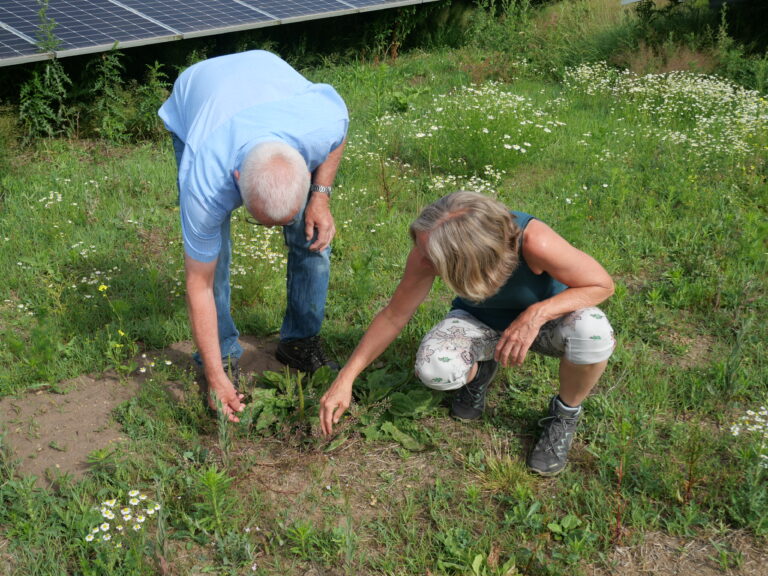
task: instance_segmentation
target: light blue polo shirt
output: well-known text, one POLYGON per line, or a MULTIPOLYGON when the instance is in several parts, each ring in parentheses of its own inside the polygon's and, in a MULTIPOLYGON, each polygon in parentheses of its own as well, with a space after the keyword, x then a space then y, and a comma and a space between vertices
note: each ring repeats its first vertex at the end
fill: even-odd
POLYGON ((329 85, 310 82, 279 57, 269 52, 257 50, 223 56, 202 61, 186 69, 177 79, 170 97, 158 111, 167 129, 186 143, 179 167, 180 210, 185 252, 196 261, 209 262, 217 258, 221 245, 221 226, 232 211, 243 204, 234 176, 248 151, 256 144, 267 141, 282 141, 296 148, 304 158, 310 171, 314 171, 344 140, 349 122, 347 108, 338 93, 329 85))

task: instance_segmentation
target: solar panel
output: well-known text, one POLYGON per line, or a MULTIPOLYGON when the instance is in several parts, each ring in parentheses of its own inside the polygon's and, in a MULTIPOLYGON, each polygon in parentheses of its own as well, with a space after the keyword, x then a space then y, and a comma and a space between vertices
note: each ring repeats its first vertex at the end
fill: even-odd
MULTIPOLYGON (((435 1, 431 0, 48 0, 46 14, 48 19, 56 24, 52 31, 58 42, 55 56, 60 57, 109 50, 116 44, 121 48, 274 25, 435 1)), ((51 56, 41 53, 34 43, 39 40, 40 16, 40 5, 37 0, 0 0, 0 66, 43 59, 51 56)))
POLYGON ((177 0, 120 0, 121 4, 128 7, 169 27, 182 34, 207 30, 223 30, 241 26, 243 23, 265 22, 275 19, 257 10, 258 6, 253 7, 231 0, 188 0, 181 2, 177 0))
MULTIPOLYGON (((59 42, 58 50, 67 50, 97 46, 110 46, 116 42, 126 43, 133 40, 173 35, 171 30, 112 3, 95 0, 50 0, 46 15, 57 24, 53 31, 59 42)), ((0 4, 0 22, 32 38, 37 38, 39 21, 37 2, 26 0, 3 0, 0 4)))
POLYGON ((3 58, 14 59, 22 59, 26 56, 30 56, 36 53, 37 49, 35 45, 29 41, 3 28, 0 28, 0 53, 3 58))

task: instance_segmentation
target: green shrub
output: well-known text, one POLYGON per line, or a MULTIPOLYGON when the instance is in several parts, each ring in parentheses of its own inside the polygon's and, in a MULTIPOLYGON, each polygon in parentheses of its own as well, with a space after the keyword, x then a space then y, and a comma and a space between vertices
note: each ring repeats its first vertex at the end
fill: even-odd
POLYGON ((87 66, 87 72, 93 73, 93 84, 86 92, 87 103, 83 103, 88 127, 97 135, 112 142, 121 142, 127 140, 127 103, 124 89, 122 75, 124 68, 120 60, 122 53, 114 49, 101 54, 87 66))
POLYGON ((132 140, 155 140, 167 135, 164 126, 157 113, 160 107, 169 94, 169 85, 166 74, 162 70, 162 64, 156 61, 152 64, 147 65, 147 73, 142 83, 133 82, 130 88, 127 92, 129 96, 127 116, 127 131, 132 140))
POLYGON ((58 59, 53 59, 46 62, 32 71, 31 77, 21 86, 19 102, 19 121, 22 127, 25 139, 29 140, 38 137, 68 136, 71 132, 72 126, 73 110, 68 103, 68 93, 72 82, 58 59))

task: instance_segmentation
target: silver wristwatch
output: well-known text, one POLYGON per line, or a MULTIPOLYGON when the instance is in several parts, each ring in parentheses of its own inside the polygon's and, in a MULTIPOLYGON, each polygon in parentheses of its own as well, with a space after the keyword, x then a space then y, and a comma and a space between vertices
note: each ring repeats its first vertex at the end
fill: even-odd
POLYGON ((312 193, 316 192, 321 193, 326 195, 330 198, 332 194, 333 186, 324 186, 315 184, 311 184, 309 190, 312 193))

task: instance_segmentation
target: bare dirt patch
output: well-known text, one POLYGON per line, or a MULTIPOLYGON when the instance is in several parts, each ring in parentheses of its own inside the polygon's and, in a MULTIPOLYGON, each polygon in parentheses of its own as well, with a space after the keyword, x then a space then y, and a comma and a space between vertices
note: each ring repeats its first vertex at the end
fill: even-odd
MULTIPOLYGON (((18 463, 18 470, 21 475, 37 477, 39 482, 47 483, 56 476, 67 473, 78 479, 88 470, 88 455, 96 450, 118 446, 123 440, 119 426, 111 416, 115 408, 135 395, 146 378, 138 372, 122 380, 112 373, 82 376, 59 384, 55 390, 43 390, 0 399, 0 434, 5 434, 3 442, 18 463)), ((245 351, 240 366, 246 373, 282 370, 283 366, 273 357, 276 343, 244 337, 241 342, 245 351)), ((175 364, 193 369, 191 358, 192 342, 181 342, 165 350, 149 354, 139 362, 144 364, 166 358, 175 364)), ((169 394, 177 397, 182 393, 177 383, 169 382, 167 386, 169 394)))
POLYGON ((665 363, 686 369, 706 366, 712 361, 716 348, 716 343, 712 337, 702 334, 694 336, 689 336, 677 330, 665 328, 660 330, 658 335, 665 348, 662 354, 665 363))
POLYGON ((115 406, 133 396, 138 388, 138 383, 130 379, 122 383, 115 375, 106 375, 99 377, 83 376, 62 383, 58 388, 61 392, 42 391, 1 399, 0 404, 0 418, 5 436, 4 441, 18 461, 21 474, 35 476, 40 480, 48 478, 51 473, 57 474, 67 473, 79 478, 88 469, 87 455, 95 449, 109 447, 122 441, 119 429, 111 419, 110 415, 115 406))

